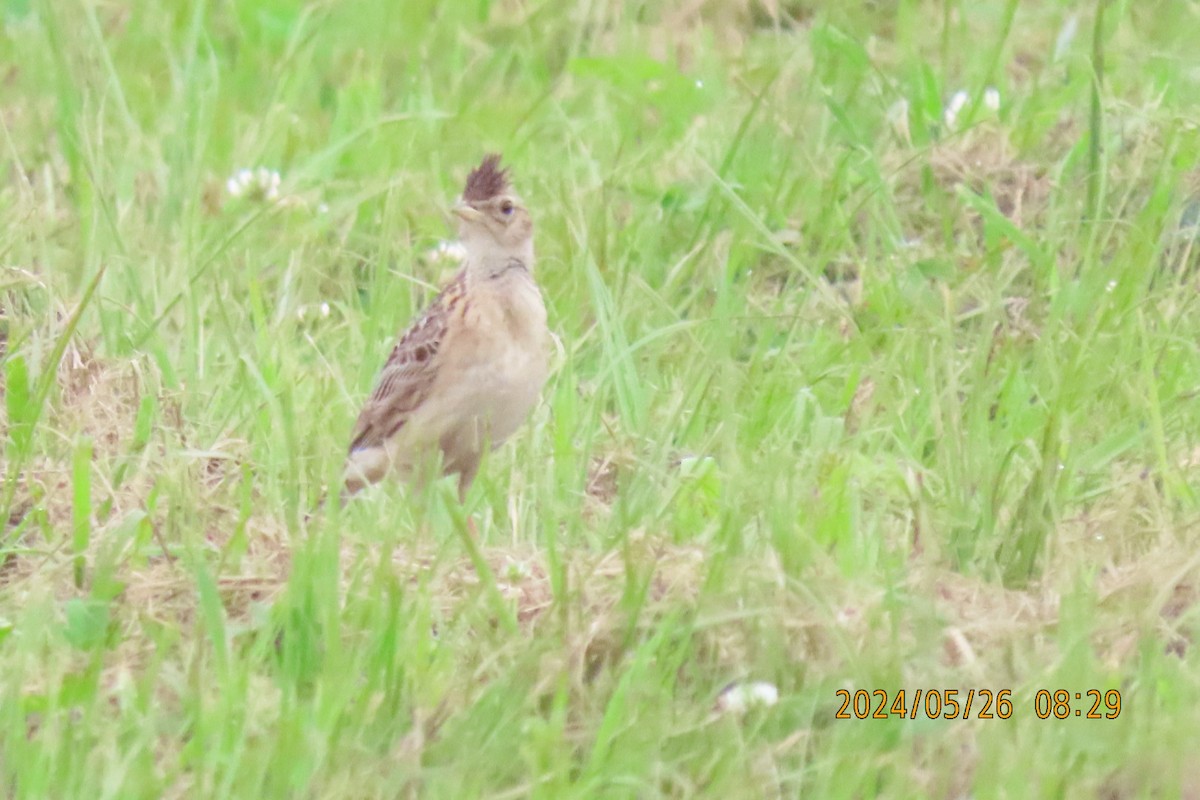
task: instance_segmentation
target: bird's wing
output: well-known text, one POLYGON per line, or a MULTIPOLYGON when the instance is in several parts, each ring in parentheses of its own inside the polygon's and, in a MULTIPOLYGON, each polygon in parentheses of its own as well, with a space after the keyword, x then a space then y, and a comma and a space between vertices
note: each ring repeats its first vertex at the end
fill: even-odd
POLYGON ((434 299, 427 311, 401 336, 380 373, 375 390, 365 404, 354 426, 349 452, 380 447, 406 424, 411 416, 427 399, 439 369, 439 353, 454 314, 458 311, 465 292, 465 269, 434 299))

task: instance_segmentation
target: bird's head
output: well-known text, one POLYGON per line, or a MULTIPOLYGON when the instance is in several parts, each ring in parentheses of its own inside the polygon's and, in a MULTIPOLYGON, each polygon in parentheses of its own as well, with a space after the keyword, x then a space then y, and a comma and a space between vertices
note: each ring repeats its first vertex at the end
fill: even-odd
POLYGON ((500 169, 500 155, 490 154, 468 176, 461 200, 451 209, 459 219, 459 235, 468 251, 478 251, 482 257, 496 256, 524 258, 526 253, 532 258, 532 220, 522 201, 512 190, 508 178, 508 169, 500 169))

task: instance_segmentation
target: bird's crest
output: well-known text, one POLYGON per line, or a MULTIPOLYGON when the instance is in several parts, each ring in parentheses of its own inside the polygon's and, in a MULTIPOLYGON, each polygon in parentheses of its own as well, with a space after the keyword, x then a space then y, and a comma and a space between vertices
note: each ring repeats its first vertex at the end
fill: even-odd
POLYGON ((499 168, 501 156, 497 154, 490 154, 485 157, 480 165, 469 173, 462 198, 466 202, 479 202, 488 200, 501 194, 509 189, 508 170, 499 168))

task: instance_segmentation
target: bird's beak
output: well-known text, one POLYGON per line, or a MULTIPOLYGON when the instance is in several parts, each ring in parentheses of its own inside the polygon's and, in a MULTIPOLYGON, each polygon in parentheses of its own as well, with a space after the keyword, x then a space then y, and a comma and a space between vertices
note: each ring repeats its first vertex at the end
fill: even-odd
POLYGON ((474 207, 463 201, 460 201, 451 208, 452 213, 461 220, 468 223, 477 221, 482 218, 482 213, 474 207))

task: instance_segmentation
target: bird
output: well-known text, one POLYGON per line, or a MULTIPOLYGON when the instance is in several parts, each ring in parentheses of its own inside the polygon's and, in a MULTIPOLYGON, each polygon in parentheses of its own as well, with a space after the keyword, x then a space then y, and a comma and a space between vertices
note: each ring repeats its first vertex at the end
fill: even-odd
POLYGON ((343 476, 343 499, 393 473, 418 488, 441 470, 442 475, 458 475, 459 500, 464 502, 486 449, 498 447, 524 423, 539 400, 548 375, 550 336, 542 293, 534 278, 533 222, 525 203, 513 190, 499 154, 488 154, 468 175, 460 200, 452 207, 465 255, 463 266, 420 316, 400 335, 354 425, 343 476))

